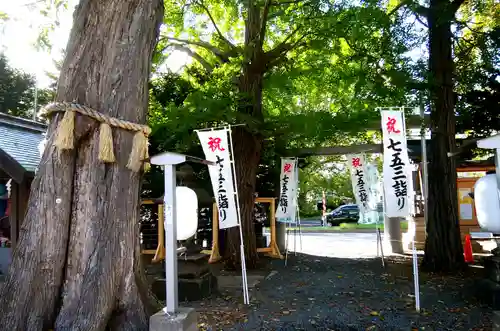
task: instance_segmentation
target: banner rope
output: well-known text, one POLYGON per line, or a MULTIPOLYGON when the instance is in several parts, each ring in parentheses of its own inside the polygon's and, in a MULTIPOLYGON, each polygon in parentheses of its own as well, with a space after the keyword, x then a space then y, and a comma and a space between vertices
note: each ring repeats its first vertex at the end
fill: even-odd
POLYGON ((58 125, 54 142, 54 146, 60 150, 72 150, 74 147, 74 135, 75 117, 76 113, 92 118, 100 123, 99 136, 99 160, 105 163, 114 163, 116 159, 114 154, 112 132, 111 127, 123 129, 129 131, 135 132, 132 148, 127 165, 128 169, 137 172, 144 166, 144 171, 148 170, 150 166, 148 162, 145 162, 149 159, 148 144, 148 138, 151 133, 151 128, 147 126, 111 117, 104 114, 89 107, 71 102, 55 102, 47 105, 41 109, 40 114, 46 117, 59 112, 64 112, 63 118, 58 125))

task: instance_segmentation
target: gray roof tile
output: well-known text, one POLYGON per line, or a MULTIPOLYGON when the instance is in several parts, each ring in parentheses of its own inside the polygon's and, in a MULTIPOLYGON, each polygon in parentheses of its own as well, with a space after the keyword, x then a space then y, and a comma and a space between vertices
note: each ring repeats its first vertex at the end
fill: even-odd
POLYGON ((0 114, 0 149, 7 153, 29 172, 35 172, 40 160, 39 146, 45 135, 45 125, 37 122, 22 119, 4 114, 0 114))

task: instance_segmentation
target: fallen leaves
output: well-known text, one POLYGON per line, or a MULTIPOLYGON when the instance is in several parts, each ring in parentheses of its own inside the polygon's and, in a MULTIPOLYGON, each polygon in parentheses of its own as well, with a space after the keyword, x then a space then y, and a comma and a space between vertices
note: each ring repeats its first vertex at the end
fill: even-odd
POLYGON ((206 331, 214 329, 219 330, 222 328, 231 326, 237 324, 242 323, 246 323, 248 320, 248 316, 245 312, 241 311, 238 308, 234 310, 221 310, 213 309, 209 311, 204 311, 199 313, 199 318, 198 329, 201 330, 206 331))
POLYGON ((280 330, 284 327, 297 330, 314 329, 337 330, 336 325, 340 316, 348 316, 351 329, 372 331, 387 330, 395 316, 403 314, 411 324, 406 326, 407 330, 417 331, 432 330, 434 325, 441 329, 470 329, 470 315, 481 321, 479 326, 486 325, 486 328, 476 328, 475 331, 491 330, 487 320, 480 317, 480 309, 462 299, 459 295, 462 279, 452 279, 445 283, 441 279, 429 276, 426 281, 422 281, 422 294, 427 299, 420 313, 416 313, 411 273, 395 271, 399 266, 391 265, 382 272, 379 265, 372 271, 368 262, 350 262, 326 267, 317 261, 304 259, 299 267, 278 268, 280 276, 264 281, 250 298, 259 298, 249 306, 243 306, 241 292, 223 293, 218 297, 207 300, 200 313, 199 330, 280 330))

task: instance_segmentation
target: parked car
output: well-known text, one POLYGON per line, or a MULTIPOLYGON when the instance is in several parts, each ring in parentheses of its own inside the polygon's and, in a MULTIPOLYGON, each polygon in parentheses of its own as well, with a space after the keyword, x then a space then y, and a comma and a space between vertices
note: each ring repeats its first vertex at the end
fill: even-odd
POLYGON ((326 221, 332 226, 338 226, 342 223, 357 223, 359 218, 359 207, 355 204, 347 204, 339 207, 334 210, 326 215, 326 221))

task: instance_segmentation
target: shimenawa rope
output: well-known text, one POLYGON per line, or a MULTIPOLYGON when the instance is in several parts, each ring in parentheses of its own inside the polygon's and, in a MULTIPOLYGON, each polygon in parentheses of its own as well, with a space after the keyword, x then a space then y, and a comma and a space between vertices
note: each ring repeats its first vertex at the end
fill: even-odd
POLYGON ((123 129, 129 131, 135 132, 132 149, 126 167, 135 172, 139 172, 143 164, 145 172, 149 167, 149 163, 145 162, 149 159, 148 148, 148 137, 152 130, 147 126, 119 119, 105 115, 89 107, 75 103, 65 102, 57 102, 46 105, 41 111, 41 115, 49 117, 52 113, 64 112, 63 118, 58 125, 54 145, 60 150, 70 150, 74 148, 74 137, 75 115, 77 113, 90 117, 101 123, 99 131, 99 160, 106 163, 112 163, 116 161, 113 148, 113 140, 111 127, 123 129))

